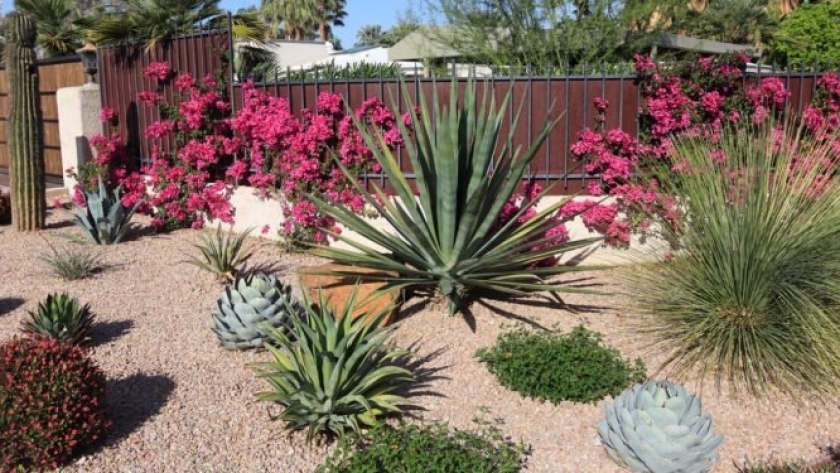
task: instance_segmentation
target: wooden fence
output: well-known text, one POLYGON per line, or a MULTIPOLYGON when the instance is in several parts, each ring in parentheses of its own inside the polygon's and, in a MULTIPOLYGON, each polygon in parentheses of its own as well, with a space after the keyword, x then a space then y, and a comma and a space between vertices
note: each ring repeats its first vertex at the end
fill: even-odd
MULTIPOLYGON (((43 127, 45 155, 45 170, 48 180, 60 182, 65 171, 62 166, 56 93, 58 89, 83 85, 87 81, 78 56, 44 60, 39 63, 39 81, 40 101, 43 117, 43 127)), ((8 173, 9 158, 7 140, 7 125, 9 105, 9 86, 5 69, 0 67, 0 110, 4 110, 0 118, 0 173, 8 173)))

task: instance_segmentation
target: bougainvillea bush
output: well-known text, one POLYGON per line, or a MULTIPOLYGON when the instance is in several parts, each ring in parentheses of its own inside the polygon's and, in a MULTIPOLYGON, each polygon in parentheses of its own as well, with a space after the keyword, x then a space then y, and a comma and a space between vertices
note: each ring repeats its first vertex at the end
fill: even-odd
POLYGON ((0 346, 0 471, 54 469, 68 461, 76 451, 100 440, 106 432, 106 422, 104 418, 105 376, 83 349, 47 338, 25 338, 9 341, 0 346))

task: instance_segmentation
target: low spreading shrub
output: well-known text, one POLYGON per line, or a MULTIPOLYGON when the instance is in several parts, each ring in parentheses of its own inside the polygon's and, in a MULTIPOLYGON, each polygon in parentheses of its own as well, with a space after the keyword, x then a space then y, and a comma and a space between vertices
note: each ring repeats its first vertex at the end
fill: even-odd
POLYGON ((54 469, 68 461, 76 451, 100 440, 106 431, 106 422, 104 418, 105 376, 81 348, 46 338, 26 338, 3 343, 0 347, 0 471, 54 469))
POLYGON ((644 380, 646 375, 646 367, 640 358, 633 362, 623 359, 616 349, 603 345, 601 335, 578 325, 568 334, 553 332, 533 332, 522 328, 501 334, 493 347, 480 349, 475 355, 487 364, 490 371, 495 374, 502 384, 526 396, 555 403, 566 400, 577 402, 589 402, 601 400, 606 396, 619 393, 629 385, 644 380))
POLYGON ((735 465, 738 473, 840 473, 840 444, 831 444, 820 448, 820 456, 814 460, 808 461, 775 461, 753 462, 748 461, 741 465, 735 465))
POLYGON ((365 435, 348 436, 341 440, 335 452, 317 469, 316 473, 408 473, 431 472, 510 473, 520 472, 523 466, 526 449, 524 445, 512 443, 504 439, 498 429, 484 426, 480 434, 451 428, 444 424, 432 424, 423 426, 408 424, 397 427, 385 425, 373 429, 365 435))
POLYGON ((768 126, 762 129, 725 129, 716 145, 704 139, 680 139, 674 143, 674 154, 687 170, 676 175, 666 168, 656 174, 664 190, 679 197, 686 216, 681 228, 670 230, 681 245, 672 259, 627 271, 628 293, 633 295, 640 317, 639 333, 650 336, 653 345, 667 354, 662 369, 669 368, 675 376, 713 377, 717 385, 725 380, 731 390, 745 389, 756 395, 772 387, 800 396, 804 392, 840 392, 840 319, 836 316, 840 297, 840 242, 835 235, 840 223, 840 182, 834 177, 839 161, 830 141, 818 142, 802 139, 802 130, 768 126), (728 158, 723 161, 715 159, 721 150, 728 158))

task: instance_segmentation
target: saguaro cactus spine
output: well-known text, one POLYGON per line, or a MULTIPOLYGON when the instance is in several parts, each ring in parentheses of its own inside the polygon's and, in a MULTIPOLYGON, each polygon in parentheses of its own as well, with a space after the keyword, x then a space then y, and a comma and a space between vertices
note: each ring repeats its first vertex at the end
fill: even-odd
POLYGON ((16 11, 9 14, 7 18, 6 39, 6 65, 10 94, 10 105, 8 115, 8 145, 10 161, 12 219, 17 231, 30 231, 44 227, 46 208, 43 141, 41 113, 39 98, 39 80, 37 58, 34 48, 37 32, 34 19, 28 14, 16 11))

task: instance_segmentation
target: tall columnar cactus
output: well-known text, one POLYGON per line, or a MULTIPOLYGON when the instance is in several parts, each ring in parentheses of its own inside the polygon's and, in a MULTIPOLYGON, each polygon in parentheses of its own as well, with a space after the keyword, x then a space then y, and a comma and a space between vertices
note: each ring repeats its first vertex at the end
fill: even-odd
POLYGON ((6 44, 5 48, 7 73, 10 90, 10 106, 8 112, 8 144, 10 163, 12 214, 13 223, 18 231, 30 231, 44 227, 46 213, 43 142, 41 112, 39 100, 39 80, 37 59, 34 48, 37 32, 34 19, 28 14, 16 11, 8 15, 6 25, 6 44))

